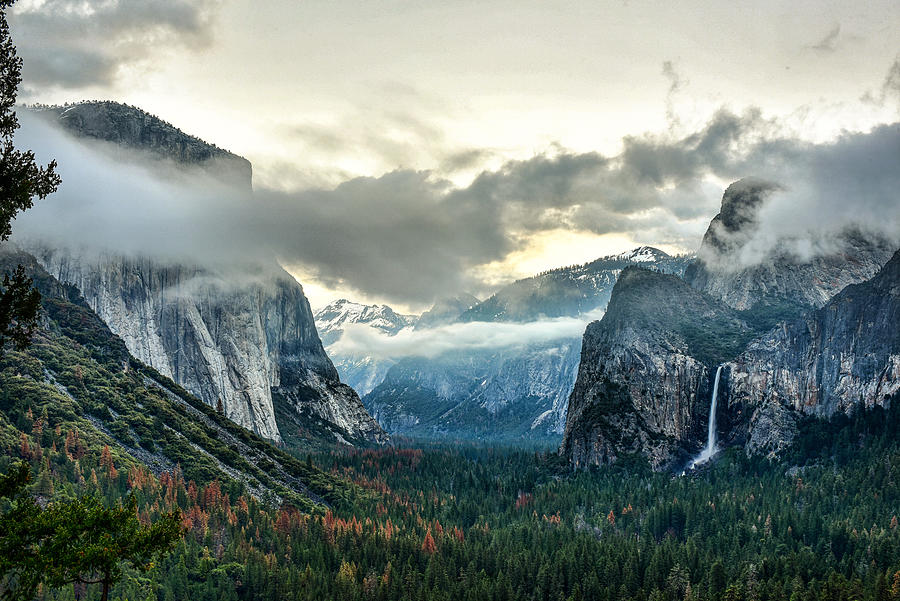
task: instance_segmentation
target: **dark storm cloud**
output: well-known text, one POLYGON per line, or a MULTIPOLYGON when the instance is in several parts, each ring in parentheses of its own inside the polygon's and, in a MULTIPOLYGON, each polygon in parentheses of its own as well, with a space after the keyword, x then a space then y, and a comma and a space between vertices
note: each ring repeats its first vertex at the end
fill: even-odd
POLYGON ((694 247, 718 208, 723 189, 710 178, 728 182, 751 174, 780 183, 783 189, 768 200, 745 261, 761 261, 777 239, 790 238, 800 252, 825 252, 828 241, 849 224, 900 242, 900 124, 883 125, 867 133, 846 134, 831 143, 811 144, 782 133, 777 123, 750 109, 741 115, 721 110, 703 127, 690 135, 631 136, 624 141, 622 154, 611 158, 595 153, 572 153, 558 147, 527 160, 511 161, 494 171, 481 172, 467 187, 456 187, 432 173, 404 170, 349 180, 334 188, 287 193, 268 190, 257 191, 252 199, 210 187, 209 182, 177 182, 153 170, 123 164, 100 149, 91 150, 45 124, 23 115, 23 144, 39 149, 39 158, 57 157, 64 182, 59 192, 24 214, 14 228, 18 234, 70 246, 85 245, 99 250, 143 254, 166 260, 228 265, 263 262, 274 256, 287 266, 299 266, 326 283, 397 302, 423 304, 442 294, 485 288, 471 268, 504 258, 525 247, 529 235, 559 229, 625 234, 642 243, 666 243, 694 247))
POLYGON ((38 3, 13 7, 10 17, 11 32, 24 63, 23 74, 27 86, 43 86, 74 88, 95 85, 108 85, 114 82, 121 67, 141 64, 154 53, 163 50, 205 45, 209 42, 211 34, 211 17, 218 3, 214 0, 48 0, 38 3))
POLYGON ((449 292, 469 285, 466 272, 470 266, 504 257, 515 246, 502 226, 500 208, 480 197, 457 198, 445 193, 448 184, 430 179, 426 172, 396 171, 377 178, 358 178, 342 184, 333 190, 285 194, 260 192, 256 194, 273 212, 274 222, 262 225, 262 236, 277 230, 280 235, 276 252, 282 261, 302 265, 328 285, 351 287, 375 295, 407 302, 429 302, 437 292, 449 292))

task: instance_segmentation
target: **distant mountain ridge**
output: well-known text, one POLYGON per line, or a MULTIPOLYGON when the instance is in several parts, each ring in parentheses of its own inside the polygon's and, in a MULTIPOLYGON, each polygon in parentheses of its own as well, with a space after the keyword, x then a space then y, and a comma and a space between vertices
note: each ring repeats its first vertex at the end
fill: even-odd
POLYGON ((419 329, 431 328, 456 322, 462 314, 476 306, 481 302, 478 298, 468 293, 462 293, 458 295, 450 297, 445 297, 437 299, 431 308, 425 312, 416 320, 415 327, 419 329))
POLYGON ((673 257, 658 249, 646 245, 626 252, 600 258, 585 264, 553 269, 529 278, 522 279, 506 286, 489 298, 461 314, 459 321, 532 321, 537 319, 580 315, 604 307, 608 302, 612 288, 620 271, 629 265, 636 264, 645 265, 665 273, 682 274, 692 258, 685 256, 673 257))
MULTIPOLYGON (((429 438, 464 438, 485 440, 556 439, 563 433, 569 396, 576 379, 581 345, 580 339, 562 336, 553 341, 526 344, 513 348, 447 354, 433 358, 408 357, 400 360, 386 372, 382 382, 362 397, 364 405, 389 432, 429 438)), ((507 285, 486 300, 462 312, 457 323, 527 323, 550 319, 579 318, 605 307, 614 284, 622 269, 630 265, 641 265, 669 273, 681 274, 692 259, 686 256, 673 257, 653 247, 641 247, 631 251, 601 258, 585 264, 551 270, 507 285)))
POLYGON ((315 312, 314 317, 323 345, 327 346, 337 341, 341 336, 344 326, 351 324, 364 324, 390 335, 394 335, 404 328, 415 324, 418 316, 397 314, 391 307, 384 305, 367 305, 350 301, 346 299, 340 299, 332 302, 315 312))
POLYGON ((390 366, 394 364, 392 360, 375 358, 366 355, 342 354, 332 347, 341 337, 347 325, 356 324, 371 327, 389 336, 395 335, 405 328, 413 327, 418 318, 413 315, 398 314, 386 305, 367 305, 350 301, 346 299, 340 299, 329 304, 315 313, 314 318, 327 353, 334 363, 342 381, 348 384, 361 396, 366 394, 381 382, 390 366))

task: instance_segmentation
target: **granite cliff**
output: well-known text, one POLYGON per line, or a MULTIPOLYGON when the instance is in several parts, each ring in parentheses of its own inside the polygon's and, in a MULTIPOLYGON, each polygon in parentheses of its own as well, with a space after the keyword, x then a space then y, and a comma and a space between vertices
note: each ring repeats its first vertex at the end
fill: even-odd
POLYGON ((758 225, 758 214, 770 196, 781 191, 781 186, 755 178, 745 178, 730 185, 724 193, 719 214, 712 220, 699 249, 697 261, 686 269, 684 278, 691 286, 707 293, 740 310, 752 309, 758 305, 792 305, 796 307, 820 307, 846 286, 872 277, 891 256, 893 249, 888 241, 849 228, 832 241, 830 252, 814 254, 808 258, 799 256, 788 246, 776 240, 764 258, 745 251, 758 225))
POLYGON ((117 147, 132 149, 173 165, 190 168, 201 169, 222 182, 247 191, 252 188, 252 166, 248 160, 188 134, 161 119, 138 108, 111 101, 89 101, 61 106, 42 106, 32 109, 38 114, 51 120, 68 131, 84 139, 114 143, 117 147))
POLYGON ((781 325, 752 343, 736 359, 725 364, 726 383, 721 398, 728 416, 746 416, 734 424, 728 433, 729 440, 745 444, 749 453, 777 454, 791 443, 796 433, 796 420, 803 415, 828 417, 837 412, 850 413, 862 407, 885 404, 900 388, 900 250, 876 276, 867 282, 848 286, 821 308, 793 321, 781 325))
POLYGON ((576 467, 614 462, 631 452, 646 457, 655 469, 682 467, 705 441, 715 369, 723 363, 715 428, 723 444, 744 445, 748 453, 777 454, 793 442, 801 416, 825 417, 885 402, 899 387, 898 255, 879 271, 891 255, 887 241, 849 228, 840 235, 831 254, 802 258, 783 251, 777 242, 766 260, 749 265, 742 260, 743 244, 752 237, 761 205, 780 187, 754 178, 733 183, 723 195, 722 210, 710 224, 696 262, 685 271, 684 280, 629 268, 620 276, 603 319, 587 326, 577 380, 570 398, 566 428, 560 451, 576 467))
POLYGON ((560 451, 577 467, 612 463, 627 454, 637 453, 646 456, 654 468, 661 469, 687 461, 690 452, 698 450, 706 432, 712 373, 720 362, 735 356, 753 335, 753 330, 734 309, 690 287, 678 277, 630 266, 619 276, 604 318, 588 325, 584 337, 577 379, 569 401, 565 431, 560 451))
MULTIPOLYGON (((250 274, 244 269, 191 264, 189 258, 179 263, 107 253, 101 254, 36 245, 29 249, 52 276, 79 289, 90 306, 139 360, 157 370, 243 426, 264 437, 278 441, 288 438, 282 430, 289 429, 291 440, 300 440, 311 430, 339 441, 384 442, 386 435, 365 410, 354 390, 340 382, 338 374, 323 348, 302 286, 274 261, 250 274)), ((74 135, 103 140, 128 147, 152 159, 162 158, 184 169, 212 169, 220 180, 250 190, 250 166, 246 161, 188 135, 132 107, 105 102, 41 109, 74 135)))

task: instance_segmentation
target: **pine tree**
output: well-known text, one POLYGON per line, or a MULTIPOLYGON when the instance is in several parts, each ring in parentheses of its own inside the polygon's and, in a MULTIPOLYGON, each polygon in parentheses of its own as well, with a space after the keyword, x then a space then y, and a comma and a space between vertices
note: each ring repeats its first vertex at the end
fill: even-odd
POLYGON ((151 568, 155 558, 171 549, 182 536, 180 511, 176 511, 162 516, 156 523, 145 527, 137 517, 137 501, 133 494, 125 502, 108 509, 95 497, 84 497, 72 501, 50 504, 43 510, 25 490, 32 476, 30 466, 23 462, 0 478, 0 498, 5 498, 11 507, 0 516, 0 587, 5 598, 31 600, 42 583, 54 589, 73 583, 89 584, 102 583, 102 601, 107 601, 110 586, 122 576, 122 564, 129 563, 136 569, 145 571, 151 568))
MULTIPOLYGON (((11 38, 5 12, 14 4, 15 0, 0 0, 0 242, 6 241, 11 234, 11 222, 18 213, 31 207, 35 198, 43 199, 57 189, 60 179, 55 171, 56 165, 55 160, 44 167, 37 166, 33 151, 21 151, 15 148, 13 141, 14 134, 19 125, 14 108, 21 76, 22 63, 11 38)), ((20 265, 12 272, 4 275, 0 289, 0 356, 7 342, 11 342, 18 348, 26 347, 36 326, 41 296, 33 287, 31 279, 27 277, 24 267, 20 265)))
POLYGON ((107 509, 96 497, 83 497, 74 501, 51 506, 43 513, 41 523, 47 538, 42 542, 40 551, 43 567, 42 576, 47 585, 54 588, 77 582, 102 585, 101 601, 107 601, 110 587, 121 578, 123 565, 127 563, 141 571, 149 570, 157 557, 169 551, 182 536, 181 516, 179 510, 163 515, 157 522, 149 526, 141 525, 136 512, 137 502, 134 495, 130 495, 125 502, 107 509))
POLYGON ((720 561, 715 561, 710 568, 708 579, 709 587, 709 598, 713 601, 718 601, 721 599, 726 587, 726 577, 724 567, 720 561))

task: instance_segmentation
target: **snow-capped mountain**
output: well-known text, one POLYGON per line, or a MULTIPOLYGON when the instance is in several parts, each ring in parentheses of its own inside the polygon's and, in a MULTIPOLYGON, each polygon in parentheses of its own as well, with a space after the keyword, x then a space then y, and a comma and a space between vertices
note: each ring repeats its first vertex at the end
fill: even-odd
POLYGON ((389 335, 393 335, 401 330, 414 324, 419 316, 399 314, 387 305, 367 305, 350 301, 346 299, 340 299, 315 312, 314 317, 321 340, 325 346, 329 346, 339 339, 345 326, 349 324, 364 324, 382 331, 389 335))
POLYGON ((378 330, 389 336, 395 335, 405 328, 413 326, 417 322, 418 316, 399 314, 387 305, 368 305, 341 299, 329 304, 315 313, 314 318, 320 337, 342 380, 356 390, 360 396, 365 395, 381 382, 388 370, 395 362, 388 360, 380 360, 366 355, 346 354, 339 352, 333 345, 341 338, 345 327, 351 324, 362 324, 378 330))

